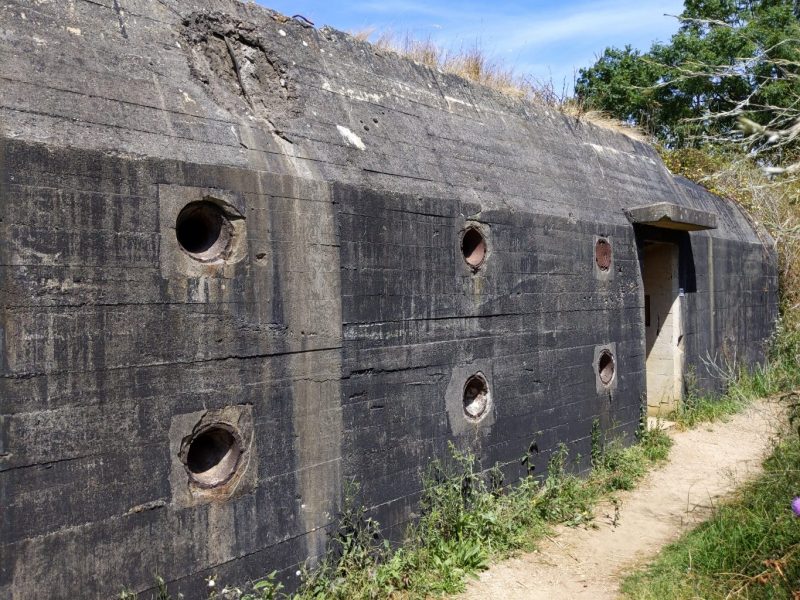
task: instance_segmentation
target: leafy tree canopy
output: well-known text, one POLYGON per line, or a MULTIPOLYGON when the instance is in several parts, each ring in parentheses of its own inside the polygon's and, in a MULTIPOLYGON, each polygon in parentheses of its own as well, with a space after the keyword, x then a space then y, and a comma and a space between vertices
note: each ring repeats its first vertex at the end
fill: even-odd
POLYGON ((624 49, 607 48, 592 67, 581 69, 575 88, 576 95, 588 108, 602 111, 630 123, 639 125, 672 147, 697 145, 701 140, 729 134, 743 114, 753 123, 776 129, 783 129, 796 117, 800 103, 800 0, 685 0, 678 31, 668 43, 655 43, 647 53, 641 53, 627 45, 624 49))

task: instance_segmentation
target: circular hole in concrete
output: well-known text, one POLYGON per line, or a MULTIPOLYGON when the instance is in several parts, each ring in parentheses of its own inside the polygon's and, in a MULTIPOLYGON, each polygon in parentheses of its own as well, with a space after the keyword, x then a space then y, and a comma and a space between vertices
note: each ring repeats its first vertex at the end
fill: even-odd
POLYGON ((235 472, 242 452, 239 441, 234 432, 223 426, 212 426, 200 432, 191 440, 186 457, 186 466, 194 481, 204 487, 213 487, 221 485, 230 479, 235 472))
POLYGON ((462 237, 461 246, 463 256, 468 265, 474 269, 480 268, 486 257, 487 246, 485 238, 481 232, 477 227, 468 227, 465 231, 462 237))
POLYGON ((604 385, 610 384, 614 377, 615 371, 615 363, 613 355, 609 350, 603 350, 599 358, 597 366, 600 380, 604 385))
POLYGON ((487 381, 481 373, 476 373, 467 380, 464 387, 463 396, 463 407, 466 418, 475 421, 480 420, 488 412, 490 401, 490 394, 487 381))
POLYGON ((605 271, 609 270, 611 264, 612 252, 611 245, 607 239, 602 238, 597 240, 595 248, 595 257, 596 263, 601 270, 605 271))
POLYGON ((221 208, 216 204, 206 200, 188 203, 180 212, 176 221, 176 234, 177 240, 182 249, 195 259, 205 262, 216 259, 226 251, 230 242, 232 228, 229 220, 221 208))

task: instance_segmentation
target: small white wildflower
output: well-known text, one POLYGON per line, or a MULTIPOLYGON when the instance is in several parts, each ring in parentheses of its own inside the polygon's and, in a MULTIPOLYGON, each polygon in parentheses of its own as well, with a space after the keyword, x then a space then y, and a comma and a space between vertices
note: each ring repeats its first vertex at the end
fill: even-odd
POLYGON ((301 571, 299 570, 297 570, 295 574, 295 575, 299 577, 301 575, 301 571))
POLYGON ((212 578, 208 578, 208 587, 210 588, 214 588, 216 584, 214 579, 212 578))

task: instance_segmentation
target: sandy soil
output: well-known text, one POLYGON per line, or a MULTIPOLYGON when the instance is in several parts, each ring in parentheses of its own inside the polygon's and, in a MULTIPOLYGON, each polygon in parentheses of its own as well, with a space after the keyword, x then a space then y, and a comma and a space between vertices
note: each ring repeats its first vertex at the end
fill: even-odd
POLYGON ((596 600, 616 598, 621 577, 656 554, 658 550, 707 517, 712 506, 744 481, 758 473, 762 459, 771 447, 773 436, 780 422, 777 402, 762 401, 726 422, 702 425, 692 431, 670 432, 675 442, 667 465, 653 472, 633 491, 620 494, 621 506, 615 523, 613 505, 601 506, 596 514, 595 528, 559 528, 555 536, 545 540, 536 552, 515 557, 493 566, 470 585, 461 599, 546 599, 551 600, 581 598, 596 600))

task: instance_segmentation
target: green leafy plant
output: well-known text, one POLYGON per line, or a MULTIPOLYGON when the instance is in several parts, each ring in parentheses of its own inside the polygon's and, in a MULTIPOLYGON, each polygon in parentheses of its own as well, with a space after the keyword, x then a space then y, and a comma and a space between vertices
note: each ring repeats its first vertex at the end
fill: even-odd
POLYGON ((208 585, 211 591, 208 596, 208 600, 275 600, 280 597, 279 595, 284 586, 277 579, 277 571, 273 571, 265 577, 250 584, 243 588, 231 586, 225 586, 217 590, 217 577, 211 577, 207 579, 208 585))
MULTIPOLYGON (((161 576, 157 575, 155 576, 156 592, 156 600, 173 600, 173 599, 168 590, 166 582, 161 576)), ((138 600, 138 594, 128 589, 123 589, 119 596, 119 600, 138 600)), ((178 594, 178 600, 183 600, 183 594, 178 594)))
MULTIPOLYGON (((628 489, 650 466, 665 458, 671 440, 662 432, 643 432, 638 444, 625 448, 620 441, 606 442, 598 421, 592 430, 596 445, 592 458, 593 470, 587 478, 574 472, 580 461, 571 459, 566 445, 560 444, 552 454, 544 480, 533 476, 538 445, 533 441, 520 461, 528 473, 513 486, 505 486, 503 472, 499 465, 484 470, 471 452, 458 450, 451 442, 445 459, 432 461, 422 478, 422 492, 416 521, 409 527, 402 545, 393 546, 382 537, 379 525, 359 501, 359 487, 352 481, 346 484, 337 526, 332 532, 325 554, 317 565, 309 564, 301 568, 301 586, 295 594, 284 594, 275 572, 246 587, 221 586, 216 577, 209 578, 209 600, 271 600, 282 598, 294 600, 406 598, 426 598, 433 595, 455 593, 463 590, 466 580, 488 567, 489 561, 518 550, 531 550, 553 523, 586 524, 592 520, 594 507, 599 500, 619 489, 628 489)), ((126 591, 120 600, 135 600, 135 595, 126 591)))

